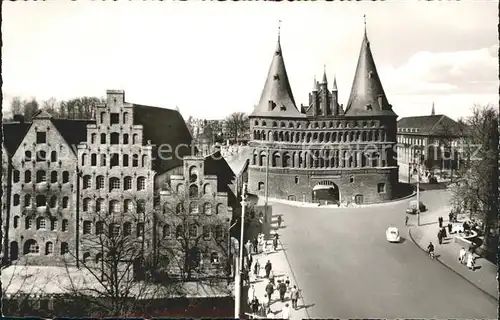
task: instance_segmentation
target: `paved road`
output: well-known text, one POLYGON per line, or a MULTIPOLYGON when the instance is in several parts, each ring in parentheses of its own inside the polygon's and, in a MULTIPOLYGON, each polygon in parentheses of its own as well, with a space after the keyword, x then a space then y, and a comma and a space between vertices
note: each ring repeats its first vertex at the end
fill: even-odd
MULTIPOLYGON (((280 230, 282 242, 304 296, 310 316, 314 318, 477 318, 497 318, 497 301, 493 299, 435 260, 430 260, 427 255, 411 241, 404 226, 404 211, 408 201, 361 208, 339 208, 331 209, 294 207, 283 204, 273 204, 273 215, 283 214, 284 224, 280 230), (404 239, 401 244, 389 244, 385 238, 385 229, 391 224, 401 229, 404 239)), ((423 192, 421 198, 430 210, 442 206, 447 197, 446 191, 441 190, 423 192)))

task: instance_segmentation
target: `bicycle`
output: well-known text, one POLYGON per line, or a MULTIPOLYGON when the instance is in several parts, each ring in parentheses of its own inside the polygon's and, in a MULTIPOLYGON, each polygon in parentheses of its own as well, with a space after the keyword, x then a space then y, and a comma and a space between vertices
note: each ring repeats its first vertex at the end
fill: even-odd
POLYGON ((428 254, 431 259, 434 260, 435 256, 434 251, 428 251, 428 254))

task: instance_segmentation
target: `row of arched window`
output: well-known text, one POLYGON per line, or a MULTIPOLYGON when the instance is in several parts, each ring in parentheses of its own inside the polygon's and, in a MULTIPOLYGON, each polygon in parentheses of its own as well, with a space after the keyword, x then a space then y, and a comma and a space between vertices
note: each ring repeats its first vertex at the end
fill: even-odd
MULTIPOLYGON (((99 144, 104 144, 117 145, 121 144, 123 145, 131 143, 134 144, 141 144, 141 142, 139 138, 139 134, 136 133, 132 135, 132 139, 130 141, 129 136, 130 135, 126 133, 121 135, 121 140, 120 137, 120 133, 114 132, 113 132, 109 134, 109 142, 108 139, 108 135, 105 133, 101 133, 99 136, 99 144)), ((96 144, 97 142, 97 133, 91 133, 90 136, 90 143, 92 144, 96 144)))
MULTIPOLYGON (((40 250, 39 245, 37 241, 33 239, 28 239, 24 244, 23 253, 25 254, 36 255, 40 254, 40 250)), ((54 246, 52 242, 48 240, 45 244, 45 248, 44 251, 45 255, 50 255, 54 254, 54 246)), ((60 254, 63 255, 69 253, 69 248, 68 243, 64 242, 61 242, 60 247, 60 254)))
MULTIPOLYGON (((57 218, 50 219, 50 226, 47 225, 47 219, 44 217, 39 217, 35 219, 36 225, 35 223, 36 230, 49 230, 50 227, 50 231, 58 231, 58 222, 57 218)), ((25 229, 28 230, 33 229, 33 225, 34 217, 25 217, 25 229)), ((61 231, 66 232, 68 231, 68 220, 63 218, 61 227, 61 231)), ((13 227, 18 229, 20 222, 20 217, 15 215, 13 222, 13 227)))
POLYGON ((24 160, 26 162, 33 161, 31 160, 36 160, 36 162, 42 162, 50 160, 52 162, 56 162, 58 159, 57 152, 55 151, 51 151, 50 155, 50 159, 47 155, 47 152, 43 150, 39 150, 35 152, 35 159, 32 158, 32 152, 30 151, 25 151, 24 160))
MULTIPOLYGON (((272 167, 291 168, 343 168, 366 167, 385 167, 387 164, 386 157, 380 155, 380 153, 375 151, 370 152, 365 151, 327 150, 325 151, 312 151, 284 152, 276 151, 272 153, 271 161, 268 165, 272 167)), ((266 166, 266 151, 261 151, 260 154, 253 153, 252 165, 259 166, 266 166)))
MULTIPOLYGON (((278 128, 278 127, 283 128, 298 129, 302 128, 311 129, 334 128, 358 128, 377 127, 380 125, 378 121, 372 120, 333 120, 329 121, 309 121, 305 122, 295 121, 287 121, 289 122, 281 121, 269 121, 269 127, 278 128)), ((254 120, 253 123, 254 126, 258 126, 267 127, 267 120, 258 121, 260 120, 254 120)))
MULTIPOLYGON (((147 167, 148 163, 147 161, 148 155, 131 154, 133 155, 123 154, 121 158, 121 164, 120 161, 120 157, 118 153, 111 153, 109 161, 109 167, 112 168, 116 166, 127 167, 131 166, 134 167, 139 167, 139 159, 141 162, 141 167, 147 167)), ((98 154, 94 153, 90 154, 90 164, 89 162, 88 155, 84 152, 81 156, 81 167, 88 166, 96 167, 95 166, 107 167, 107 154, 100 154, 99 163, 98 160, 98 154)))
MULTIPOLYGON (((222 213, 223 207, 222 203, 217 203, 214 209, 212 203, 206 202, 201 206, 196 202, 194 201, 189 203, 189 214, 196 214, 200 213, 201 208, 201 212, 207 215, 216 214, 222 213)), ((185 212, 184 204, 181 202, 175 206, 175 214, 179 215, 185 212)), ((163 206, 163 214, 172 214, 172 208, 170 203, 165 202, 163 206)))
POLYGON ((329 143, 352 142, 382 142, 387 140, 386 133, 384 130, 358 131, 327 132, 299 132, 277 131, 253 130, 253 140, 274 141, 279 142, 302 143, 329 143))
POLYGON ((109 215, 117 213, 145 213, 146 207, 146 201, 142 199, 134 201, 131 199, 123 199, 123 207, 119 200, 111 200, 107 201, 102 198, 98 198, 94 201, 90 198, 87 197, 82 200, 82 211, 87 212, 100 213, 105 212, 109 215), (106 209, 106 204, 108 205, 106 209))
MULTIPOLYGON (((132 234, 132 222, 124 222, 123 225, 116 223, 110 223, 108 226, 108 230, 104 230, 106 225, 103 221, 96 221, 95 224, 94 234, 97 235, 104 234, 107 232, 108 237, 117 237, 121 235, 124 237, 131 236, 132 234)), ((83 220, 83 234, 87 235, 93 233, 93 222, 89 220, 83 220)), ((136 224, 135 231, 135 237, 144 237, 144 223, 141 222, 136 224)))
MULTIPOLYGON (((189 193, 190 197, 198 197, 199 195, 199 190, 197 184, 194 183, 189 186, 189 193)), ((212 193, 212 188, 210 184, 206 182, 203 187, 203 194, 206 195, 211 195, 212 193)), ((176 190, 177 194, 183 194, 184 192, 184 184, 182 183, 177 185, 176 190)))
MULTIPOLYGON (((29 208, 34 204, 38 207, 46 207, 55 208, 59 206, 64 209, 69 208, 69 197, 65 196, 61 198, 61 202, 59 204, 59 198, 54 195, 47 199, 46 195, 40 194, 36 195, 35 199, 35 203, 32 202, 32 195, 27 193, 24 197, 24 207, 29 208)), ((20 206, 20 194, 13 194, 13 206, 20 206)))
POLYGON ((199 232, 199 226, 193 223, 187 226, 187 231, 184 225, 171 226, 170 224, 164 224, 162 228, 162 237, 166 239, 171 239, 174 235, 176 239, 196 238, 200 237, 204 240, 216 239, 219 240, 224 238, 224 227, 221 225, 213 226, 205 225, 201 226, 201 235, 199 232), (175 230, 175 234, 171 233, 175 230))
MULTIPOLYGON (((38 183, 47 182, 47 174, 45 170, 37 170, 35 176, 35 182, 38 183)), ((24 172, 24 183, 32 183, 32 173, 29 169, 24 172)), ((58 183, 58 171, 51 171, 50 176, 50 183, 58 183)), ((13 170, 13 183, 17 183, 20 182, 20 170, 13 170)), ((69 171, 62 171, 62 183, 69 183, 69 171)))
MULTIPOLYGON (((118 191, 123 190, 127 191, 132 190, 134 185, 136 191, 141 191, 146 189, 146 178, 141 176, 136 178, 135 184, 133 182, 133 178, 129 176, 123 177, 123 189, 121 186, 121 182, 120 178, 114 177, 109 178, 108 183, 108 187, 109 191, 118 191)), ((87 189, 91 188, 100 189, 105 189, 105 180, 104 176, 100 175, 96 177, 94 183, 94 187, 92 184, 92 177, 89 175, 84 175, 82 181, 82 189, 87 189)))
MULTIPOLYGON (((111 125, 116 124, 120 124, 120 121, 119 113, 110 113, 110 119, 109 124, 111 125)), ((127 112, 123 112, 122 117, 122 122, 121 124, 127 124, 129 120, 129 113, 127 112)), ((106 119, 106 112, 101 112, 100 114, 99 121, 100 119, 100 124, 104 124, 104 123, 106 119)))

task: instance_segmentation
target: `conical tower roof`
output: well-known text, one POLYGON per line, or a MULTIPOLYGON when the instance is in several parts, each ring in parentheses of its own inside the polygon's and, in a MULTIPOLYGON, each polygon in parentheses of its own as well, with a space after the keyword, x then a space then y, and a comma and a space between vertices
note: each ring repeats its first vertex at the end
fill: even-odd
POLYGON ((360 115, 372 116, 381 115, 397 115, 392 111, 392 107, 388 102, 377 71, 370 47, 365 27, 365 30, 352 87, 350 96, 346 108, 345 114, 355 116, 360 115))
POLYGON ((327 79, 326 70, 326 66, 324 66, 324 71, 322 80, 321 84, 326 84, 328 83, 327 79))
POLYGON ((434 101, 432 104, 431 115, 435 115, 435 110, 434 101))
POLYGON ((307 117, 299 111, 296 106, 287 74, 283 57, 280 41, 280 37, 278 34, 278 41, 269 70, 259 103, 254 109, 251 116, 287 117, 304 118, 307 117))
POLYGON ((336 76, 334 76, 333 87, 332 86, 332 91, 338 91, 337 87, 337 83, 336 76))
POLYGON ((312 91, 319 91, 319 86, 317 85, 319 85, 316 79, 316 77, 314 77, 314 80, 313 87, 312 91))

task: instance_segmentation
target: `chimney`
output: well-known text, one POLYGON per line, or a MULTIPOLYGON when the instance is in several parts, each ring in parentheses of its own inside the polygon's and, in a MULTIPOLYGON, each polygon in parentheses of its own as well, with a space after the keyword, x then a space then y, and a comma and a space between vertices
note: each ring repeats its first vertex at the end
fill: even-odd
POLYGON ((22 124, 25 122, 25 118, 24 115, 20 114, 17 114, 13 116, 13 120, 16 122, 18 122, 22 124))

